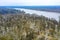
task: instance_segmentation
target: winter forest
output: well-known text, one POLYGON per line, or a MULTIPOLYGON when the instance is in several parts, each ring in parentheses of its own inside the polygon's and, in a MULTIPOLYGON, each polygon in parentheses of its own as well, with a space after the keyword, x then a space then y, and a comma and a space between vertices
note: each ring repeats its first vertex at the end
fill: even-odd
POLYGON ((23 11, 15 10, 11 9, 9 10, 8 8, 7 12, 5 8, 4 10, 5 10, 4 12, 1 8, 0 10, 0 40, 60 40, 60 18, 59 16, 59 21, 54 20, 56 19, 51 19, 47 17, 40 15, 42 16, 39 16, 35 14, 28 14, 30 13, 27 14, 23 11), (1 14, 4 13, 6 14, 1 14))

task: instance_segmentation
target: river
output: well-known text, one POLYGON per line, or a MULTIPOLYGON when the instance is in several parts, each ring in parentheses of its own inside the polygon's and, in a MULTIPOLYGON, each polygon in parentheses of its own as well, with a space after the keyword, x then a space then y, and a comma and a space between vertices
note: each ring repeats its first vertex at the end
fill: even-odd
POLYGON ((57 20, 58 22, 60 14, 60 13, 53 12, 41 11, 28 9, 19 8, 15 8, 15 9, 20 10, 22 10, 26 12, 27 13, 33 14, 33 13, 38 15, 42 15, 49 18, 53 18, 57 20))

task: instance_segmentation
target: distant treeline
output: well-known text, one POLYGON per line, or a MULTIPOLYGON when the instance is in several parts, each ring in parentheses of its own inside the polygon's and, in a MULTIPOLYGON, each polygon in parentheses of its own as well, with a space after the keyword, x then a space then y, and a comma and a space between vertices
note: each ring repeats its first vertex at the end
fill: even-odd
POLYGON ((13 14, 22 13, 23 11, 18 10, 10 8, 0 8, 0 14, 13 14))
POLYGON ((0 6, 0 8, 21 8, 30 9, 42 11, 54 12, 60 13, 60 6, 0 6))

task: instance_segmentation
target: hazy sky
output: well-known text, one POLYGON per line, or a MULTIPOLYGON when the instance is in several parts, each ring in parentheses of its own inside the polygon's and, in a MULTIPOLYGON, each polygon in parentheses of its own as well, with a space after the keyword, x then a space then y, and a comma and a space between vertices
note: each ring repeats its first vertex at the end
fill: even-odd
POLYGON ((0 0, 0 6, 21 6, 19 5, 24 6, 26 5, 26 6, 39 5, 60 5, 60 0, 0 0))

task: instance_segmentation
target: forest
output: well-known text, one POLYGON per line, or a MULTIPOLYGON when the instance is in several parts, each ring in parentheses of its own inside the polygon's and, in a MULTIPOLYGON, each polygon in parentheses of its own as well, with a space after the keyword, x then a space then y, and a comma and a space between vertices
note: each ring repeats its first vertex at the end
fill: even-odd
MULTIPOLYGON (((8 10, 6 9, 6 10, 4 9, 4 12, 3 9, 0 10, 0 40, 60 40, 60 20, 59 21, 57 21, 56 20, 52 18, 51 20, 51 19, 41 15, 41 16, 39 16, 35 14, 29 14, 30 13, 26 14, 26 12, 23 11, 19 11, 19 10, 12 10, 12 9, 8 9, 8 10), (2 14, 2 13, 5 13, 5 14, 2 14), (7 11, 6 10, 7 10, 7 11), (12 11, 11 11, 12 10, 12 11)), ((60 19, 60 16, 59 19, 60 19)))

